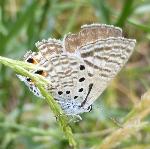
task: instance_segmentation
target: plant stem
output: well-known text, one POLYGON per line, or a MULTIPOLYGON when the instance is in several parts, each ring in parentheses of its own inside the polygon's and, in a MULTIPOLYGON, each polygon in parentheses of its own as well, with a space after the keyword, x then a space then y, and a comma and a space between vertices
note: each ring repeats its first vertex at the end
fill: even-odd
POLYGON ((70 145, 75 147, 76 145, 76 141, 75 143, 74 137, 72 133, 72 131, 68 124, 68 120, 67 116, 64 115, 63 112, 59 106, 50 94, 45 90, 44 86, 46 86, 48 82, 47 80, 43 78, 38 75, 33 74, 23 68, 29 68, 30 65, 27 63, 26 62, 18 61, 6 58, 0 56, 0 63, 4 64, 4 65, 9 67, 18 73, 18 74, 29 77, 30 78, 34 81, 37 87, 38 87, 49 106, 50 108, 53 112, 55 116, 58 116, 58 122, 66 137, 69 141, 69 143, 70 145), (59 116, 60 115, 62 116, 59 116))

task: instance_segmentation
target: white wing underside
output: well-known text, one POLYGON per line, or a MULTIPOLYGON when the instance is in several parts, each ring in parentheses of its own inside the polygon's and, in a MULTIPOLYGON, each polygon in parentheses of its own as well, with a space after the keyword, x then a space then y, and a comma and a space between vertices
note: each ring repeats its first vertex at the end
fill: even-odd
MULTIPOLYGON (((81 31, 77 34, 69 34, 65 36, 63 42, 59 40, 52 39, 46 40, 36 43, 37 48, 40 49, 38 53, 29 54, 30 56, 34 56, 36 60, 40 62, 38 65, 40 65, 46 69, 48 73, 47 79, 48 79, 50 83, 48 89, 57 100, 67 103, 67 100, 76 100, 77 103, 82 103, 86 97, 88 93, 89 89, 89 84, 93 84, 92 89, 84 105, 86 107, 90 106, 101 94, 108 85, 109 83, 121 69, 127 61, 132 53, 135 46, 135 40, 123 38, 121 29, 112 26, 104 25, 99 25, 89 25, 83 26, 81 31), (79 79, 84 77, 86 79, 82 82, 79 82, 79 79), (85 70, 80 70, 81 65, 85 66, 85 70), (63 94, 59 95, 58 94, 59 91, 63 91, 63 94), (82 87, 84 91, 79 92, 82 87), (66 91, 70 91, 69 95, 66 91), (74 99, 75 95, 78 98, 74 99)), ((25 59, 27 59, 29 55, 25 55, 25 59)))
POLYGON ((112 37, 105 39, 96 41, 95 43, 90 43, 77 50, 79 50, 84 61, 87 66, 88 72, 89 73, 91 74, 91 83, 93 80, 93 87, 88 97, 88 99, 85 106, 87 107, 93 103, 101 94, 103 92, 110 82, 116 75, 121 69, 126 62, 127 62, 129 58, 132 53, 135 46, 135 40, 130 39, 126 39, 121 37, 114 38, 116 37, 112 37))

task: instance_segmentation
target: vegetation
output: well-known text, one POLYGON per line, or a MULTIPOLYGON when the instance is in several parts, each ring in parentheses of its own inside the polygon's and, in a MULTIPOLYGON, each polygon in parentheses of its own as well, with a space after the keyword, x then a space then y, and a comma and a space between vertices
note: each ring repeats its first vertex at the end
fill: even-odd
POLYGON ((150 43, 150 0, 141 0, 137 1, 133 0, 79 0, 40 0, 21 0, 1 0, 0 3, 0 88, 0 149, 50 149, 48 148, 56 149, 78 148, 82 149, 93 148, 109 149, 113 148, 118 149, 146 149, 150 148, 150 124, 150 107, 150 92, 149 88, 150 84, 150 79, 149 75, 150 71, 150 43), (62 111, 50 95, 43 89, 43 85, 47 83, 42 77, 37 76, 33 76, 25 69, 34 69, 33 65, 22 62, 22 58, 28 49, 37 50, 34 45, 35 42, 42 39, 46 39, 50 37, 60 39, 68 32, 77 32, 82 24, 89 24, 95 22, 115 25, 122 28, 125 37, 130 38, 135 38, 137 42, 135 50, 132 56, 126 66, 117 76, 93 106, 93 111, 82 115, 83 120, 77 123, 68 123, 68 118, 65 116, 61 116, 56 120, 55 116, 60 115, 62 111), (23 74, 30 77, 37 82, 38 87, 46 98, 46 100, 39 99, 33 95, 23 83, 18 80, 16 73, 23 74))

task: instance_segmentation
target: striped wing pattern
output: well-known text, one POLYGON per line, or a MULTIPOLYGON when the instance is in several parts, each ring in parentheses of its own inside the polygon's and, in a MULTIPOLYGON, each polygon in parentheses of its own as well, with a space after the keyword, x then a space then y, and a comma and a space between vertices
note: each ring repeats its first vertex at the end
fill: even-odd
MULTIPOLYGON (((80 70, 80 66, 85 64, 84 63, 78 56, 77 56, 73 54, 71 55, 65 51, 62 46, 61 42, 57 41, 53 39, 48 39, 50 40, 43 40, 40 42, 36 42, 36 46, 39 50, 39 52, 35 54, 32 54, 33 58, 40 62, 37 65, 44 67, 45 67, 45 71, 49 74, 45 77, 50 83, 47 89, 52 95, 53 95, 55 99, 61 102, 66 102, 66 104, 68 100, 74 99, 78 101, 78 102, 82 102, 84 99, 88 91, 86 87, 88 83, 88 79, 83 82, 79 82, 78 80, 82 77, 88 77, 87 74, 88 74, 86 70, 80 70), (81 85, 84 89, 82 92, 81 85)), ((30 59, 27 55, 25 59, 30 59)), ((31 57, 31 54, 28 55, 31 57)))
POLYGON ((54 97, 60 104, 65 113, 69 115, 75 115, 80 113, 87 112, 88 107, 96 100, 108 85, 109 83, 116 75, 127 61, 132 53, 135 46, 135 40, 131 39, 127 39, 122 37, 122 29, 108 25, 93 24, 91 25, 85 25, 81 27, 81 31, 76 34, 67 34, 62 41, 54 39, 42 40, 41 42, 37 42, 36 46, 39 50, 39 52, 29 52, 25 55, 24 60, 28 62, 34 63, 36 65, 41 66, 45 68, 44 70, 37 70, 31 73, 37 73, 43 75, 49 81, 49 85, 46 88, 54 97))
POLYGON ((89 94, 87 102, 85 106, 87 106, 87 107, 93 103, 99 96, 104 90, 108 85, 109 83, 116 75, 127 61, 132 53, 135 45, 135 40, 127 39, 121 37, 117 38, 113 37, 112 37, 105 39, 96 41, 95 43, 88 44, 77 50, 79 50, 88 70, 91 82, 93 83, 93 88, 90 94, 89 94))
POLYGON ((111 37, 121 37, 122 35, 122 30, 120 28, 112 26, 113 25, 97 24, 93 24, 89 25, 85 25, 81 26, 81 31, 79 33, 73 34, 67 34, 64 38, 64 43, 66 51, 73 53, 79 48, 82 46, 86 45, 88 43, 94 42, 98 40, 105 39, 111 37))

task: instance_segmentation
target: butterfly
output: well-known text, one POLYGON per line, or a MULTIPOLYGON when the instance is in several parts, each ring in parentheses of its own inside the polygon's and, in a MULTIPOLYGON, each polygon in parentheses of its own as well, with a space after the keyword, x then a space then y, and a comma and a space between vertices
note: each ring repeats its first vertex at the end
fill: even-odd
MULTIPOLYGON (((64 36, 63 40, 51 39, 39 41, 35 44, 39 52, 27 52, 24 57, 24 61, 30 63, 34 64, 37 66, 41 66, 45 68, 44 70, 38 69, 30 72, 34 74, 38 74, 43 76, 50 82, 46 88, 47 92, 49 92, 60 105, 62 109, 66 115, 78 115, 82 113, 91 111, 93 102, 99 97, 106 88, 110 82, 117 74, 125 64, 128 60, 132 53, 135 46, 136 40, 134 39, 129 39, 122 37, 122 31, 119 27, 115 27, 111 25, 99 24, 82 25, 80 32, 76 34, 72 34, 70 33, 64 36)), ((30 78, 18 75, 19 79, 24 82, 35 95, 39 97, 43 97, 39 90, 34 83, 30 78)))

